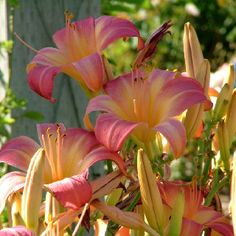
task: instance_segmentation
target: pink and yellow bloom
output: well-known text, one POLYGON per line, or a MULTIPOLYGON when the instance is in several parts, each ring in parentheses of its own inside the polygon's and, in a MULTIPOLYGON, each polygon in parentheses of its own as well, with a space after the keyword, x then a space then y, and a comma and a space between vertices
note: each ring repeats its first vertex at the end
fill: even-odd
POLYGON ((198 190, 196 184, 186 183, 180 181, 178 182, 167 182, 158 182, 158 187, 160 191, 162 198, 163 202, 167 208, 173 209, 176 199, 180 191, 183 191, 184 195, 184 210, 182 224, 181 236, 196 236, 201 235, 201 232, 205 229, 211 229, 211 235, 216 235, 213 233, 220 233, 220 235, 229 236, 233 236, 233 228, 229 221, 221 213, 216 211, 210 207, 203 206, 204 197, 202 191, 198 190))
POLYGON ((138 37, 139 41, 138 48, 143 48, 143 42, 138 31, 134 25, 128 20, 110 16, 102 16, 96 19, 92 17, 71 23, 71 17, 67 15, 66 27, 56 32, 53 36, 53 40, 58 48, 47 47, 40 50, 28 66, 28 82, 32 90, 52 102, 56 102, 52 96, 54 80, 56 75, 61 72, 65 73, 74 79, 80 82, 81 86, 95 93, 101 90, 103 85, 106 83, 106 77, 104 71, 104 65, 101 55, 103 50, 108 47, 111 43, 120 38, 133 37, 138 37))
MULTIPOLYGON (((73 176, 81 176, 73 178, 79 186, 86 186, 91 189, 85 180, 87 179, 88 168, 95 163, 99 161, 108 159, 116 162, 120 170, 124 172, 124 163, 119 155, 108 150, 99 143, 95 137, 93 132, 89 132, 79 128, 66 129, 63 124, 42 124, 37 126, 39 138, 42 146, 44 148, 46 157, 43 172, 44 184, 52 183, 73 176)), ((25 178, 25 172, 27 172, 31 159, 36 152, 41 147, 35 141, 27 137, 22 136, 11 140, 4 145, 0 152, 0 161, 8 164, 20 169, 22 171, 11 172, 7 174, 0 179, 0 187, 2 190, 0 196, 2 201, 0 203, 0 210, 2 210, 9 195, 14 192, 19 190, 24 186, 25 178)), ((81 194, 81 201, 87 201, 87 195, 81 194)))
POLYGON ((115 80, 110 81, 106 84, 104 89, 107 94, 98 96, 90 100, 86 112, 85 120, 88 125, 88 114, 94 111, 102 111, 103 113, 99 115, 96 121, 95 132, 97 139, 103 144, 111 150, 118 151, 121 147, 127 136, 130 135, 140 142, 146 144, 152 141, 155 137, 156 132, 161 132, 169 142, 175 156, 181 155, 185 147, 186 141, 186 136, 184 126, 176 117, 181 114, 184 110, 195 104, 206 100, 202 87, 198 82, 190 78, 179 76, 175 73, 162 70, 154 70, 147 75, 139 70, 137 70, 132 73, 120 77, 115 80))

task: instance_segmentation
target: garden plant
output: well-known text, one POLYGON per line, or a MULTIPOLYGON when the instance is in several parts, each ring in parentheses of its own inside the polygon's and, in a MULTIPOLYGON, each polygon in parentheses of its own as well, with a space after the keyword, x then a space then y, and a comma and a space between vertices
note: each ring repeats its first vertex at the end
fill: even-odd
MULTIPOLYGON (((233 158, 235 150, 236 110, 236 97, 234 67, 230 64, 222 88, 210 87, 210 80, 215 79, 211 75, 210 63, 203 55, 196 32, 190 23, 186 23, 184 27, 183 44, 185 71, 178 71, 174 68, 167 70, 157 68, 152 65, 152 57, 158 53, 158 43, 171 35, 171 21, 164 22, 145 42, 134 24, 127 19, 111 16, 92 17, 74 22, 72 14, 66 11, 65 28, 59 30, 52 36, 56 47, 49 47, 37 50, 23 42, 35 52, 35 56, 27 66, 27 80, 31 89, 41 97, 53 103, 57 102, 53 96, 54 80, 59 73, 64 73, 78 82, 89 100, 84 116, 84 128, 64 127, 63 122, 55 124, 43 123, 37 125, 38 141, 25 136, 16 137, 6 142, 0 150, 0 161, 18 169, 7 173, 0 179, 0 213, 7 211, 8 225, 0 231, 0 235, 84 235, 87 230, 94 235, 144 235, 163 236, 234 235, 233 224, 236 228, 236 164, 233 158), (130 67, 130 71, 125 71, 116 77, 113 72, 115 64, 111 64, 105 49, 119 39, 123 39, 126 45, 129 38, 136 38, 137 56, 130 67), (188 180, 173 178, 174 164, 179 159, 192 165, 192 174, 188 180), (100 161, 104 163, 104 175, 94 179, 89 174, 90 167, 100 161), (222 210, 221 197, 222 191, 230 191, 231 197, 229 211, 222 210)), ((111 58, 118 64, 124 58, 111 58)))

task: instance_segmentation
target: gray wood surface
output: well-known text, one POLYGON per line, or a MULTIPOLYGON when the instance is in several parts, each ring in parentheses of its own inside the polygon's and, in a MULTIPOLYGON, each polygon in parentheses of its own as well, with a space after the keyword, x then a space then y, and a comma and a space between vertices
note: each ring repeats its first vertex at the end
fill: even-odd
MULTIPOLYGON (((26 79, 26 66, 34 56, 34 52, 33 52, 16 39, 15 38, 14 43, 12 62, 12 75, 10 84, 17 97, 27 99, 29 110, 41 112, 45 117, 44 122, 62 122, 68 127, 81 127, 83 124, 82 120, 87 101, 85 96, 75 81, 64 75, 58 76, 55 81, 54 96, 57 100, 56 104, 53 104, 39 96, 29 89, 26 79)), ((100 12, 100 0, 20 0, 20 6, 15 9, 14 16, 14 31, 24 40, 35 48, 38 49, 49 46, 54 46, 52 39, 52 34, 59 29, 64 27, 64 11, 68 10, 74 14, 74 19, 78 19, 85 18, 89 16, 98 16, 100 12)), ((20 118, 13 127, 12 132, 12 136, 26 135, 37 139, 37 137, 35 126, 37 122, 32 121, 26 118, 20 118)), ((16 112, 12 115, 18 115, 16 112)))

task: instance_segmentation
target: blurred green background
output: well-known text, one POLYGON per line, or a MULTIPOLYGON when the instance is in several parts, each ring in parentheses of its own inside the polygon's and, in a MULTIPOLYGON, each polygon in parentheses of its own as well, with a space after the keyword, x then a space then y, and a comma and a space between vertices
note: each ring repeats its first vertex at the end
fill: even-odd
MULTIPOLYGON (((102 14, 120 15, 128 18, 135 22, 135 23, 140 30, 143 37, 146 38, 165 21, 171 20, 172 24, 171 31, 172 35, 167 35, 161 42, 158 47, 153 63, 160 68, 166 69, 167 68, 172 69, 174 68, 183 71, 184 69, 182 39, 184 24, 189 21, 194 27, 198 35, 203 51, 204 57, 210 60, 212 72, 225 62, 229 62, 235 54, 236 46, 236 0, 191 0, 127 0, 123 1, 115 0, 101 0, 101 8, 102 14)), ((128 70, 127 66, 132 63, 135 47, 133 45, 133 51, 129 49, 129 44, 118 48, 115 45, 109 49, 109 55, 112 55, 117 70, 128 70), (124 57, 123 63, 120 59, 118 64, 116 64, 115 58, 119 58, 124 57)))

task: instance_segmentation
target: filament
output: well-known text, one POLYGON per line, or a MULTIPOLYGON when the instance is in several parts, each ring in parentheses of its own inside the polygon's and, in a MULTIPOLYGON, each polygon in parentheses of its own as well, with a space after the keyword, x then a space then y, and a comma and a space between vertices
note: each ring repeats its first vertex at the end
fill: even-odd
POLYGON ((26 42, 15 32, 14 34, 19 41, 24 45, 31 50, 36 53, 40 52, 34 48, 26 42))

